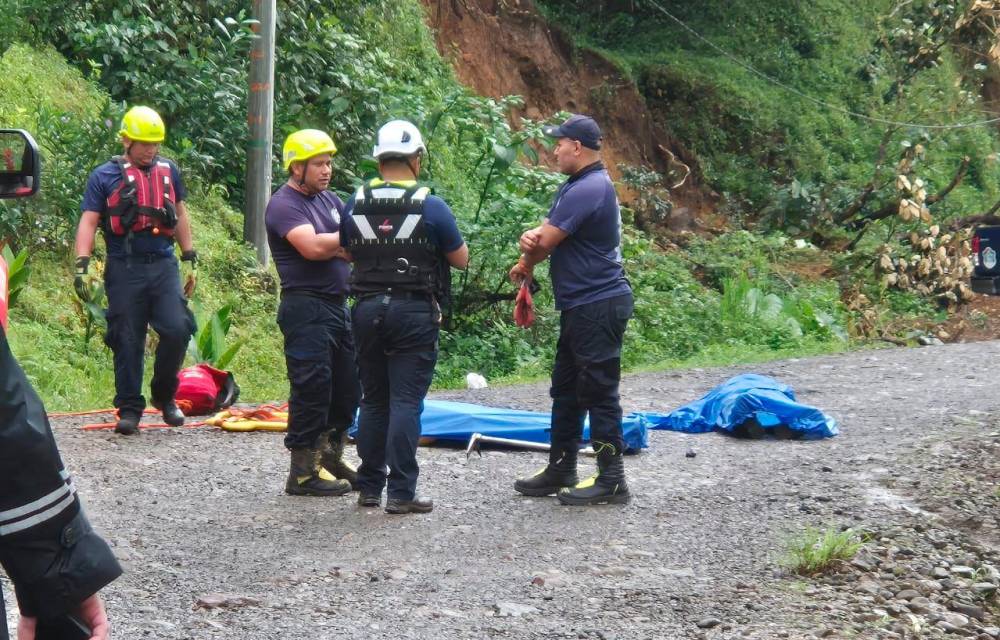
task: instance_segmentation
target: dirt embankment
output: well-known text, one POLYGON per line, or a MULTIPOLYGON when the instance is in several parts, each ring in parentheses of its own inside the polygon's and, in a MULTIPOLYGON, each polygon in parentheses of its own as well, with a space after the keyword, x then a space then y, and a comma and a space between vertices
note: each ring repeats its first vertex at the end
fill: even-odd
MULTIPOLYGON (((605 159, 613 175, 618 178, 618 164, 649 167, 669 177, 684 175, 678 161, 691 166, 692 174, 686 184, 670 196, 676 206, 671 216, 670 227, 680 229, 696 227, 695 219, 714 211, 717 195, 701 183, 696 157, 657 125, 635 85, 610 62, 594 52, 574 47, 569 36, 543 19, 531 0, 424 0, 430 25, 436 30, 438 47, 443 56, 452 61, 459 79, 480 94, 495 97, 514 94, 524 96, 525 106, 522 115, 534 119, 546 117, 559 110, 591 114, 598 120, 605 135, 605 159)), ((629 201, 630 194, 624 193, 623 198, 629 201)))

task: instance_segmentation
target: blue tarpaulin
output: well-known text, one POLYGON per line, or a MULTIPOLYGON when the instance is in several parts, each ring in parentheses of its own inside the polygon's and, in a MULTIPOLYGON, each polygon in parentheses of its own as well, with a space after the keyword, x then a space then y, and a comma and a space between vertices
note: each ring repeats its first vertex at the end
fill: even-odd
POLYGON ((749 420, 755 420, 761 426, 767 428, 783 425, 805 439, 816 439, 835 436, 839 432, 836 421, 816 408, 798 403, 791 387, 768 377, 756 374, 744 374, 732 378, 713 389, 700 399, 676 410, 667 415, 641 414, 651 428, 693 433, 702 433, 714 430, 719 430, 731 433, 749 420))
MULTIPOLYGON (((474 404, 446 401, 426 400, 421 418, 423 437, 465 445, 473 433, 480 433, 491 436, 545 443, 550 443, 550 413, 488 407, 474 404)), ((623 420, 623 429, 626 449, 635 451, 648 447, 648 423, 641 415, 628 415, 623 420)), ((589 423, 584 430, 584 440, 589 441, 589 423)))
MULTIPOLYGON (((623 417, 623 433, 627 451, 635 452, 648 446, 648 429, 670 430, 689 433, 701 433, 717 430, 731 433, 751 419, 764 428, 782 425, 804 438, 813 439, 835 436, 838 432, 836 421, 815 408, 797 403, 791 387, 765 376, 754 374, 744 374, 730 379, 698 400, 667 414, 651 413, 633 413, 623 417)), ((426 400, 421 417, 422 437, 464 446, 474 433, 497 437, 544 443, 550 443, 550 413, 500 408, 450 401, 426 400)), ((584 442, 589 441, 589 423, 584 428, 584 442)))

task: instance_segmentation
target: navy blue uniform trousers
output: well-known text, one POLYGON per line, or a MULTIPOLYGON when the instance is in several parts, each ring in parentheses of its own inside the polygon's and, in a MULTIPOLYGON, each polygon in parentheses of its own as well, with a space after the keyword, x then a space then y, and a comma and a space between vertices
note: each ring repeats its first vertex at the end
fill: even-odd
POLYGON ((619 392, 622 344, 628 320, 633 312, 633 298, 631 293, 582 305, 563 311, 560 317, 560 332, 551 380, 550 394, 553 400, 551 425, 552 459, 559 459, 564 451, 579 449, 585 419, 589 412, 591 441, 611 444, 616 452, 622 452, 624 447, 621 423, 622 415, 619 392))
POLYGON ((174 255, 136 254, 129 257, 109 257, 105 268, 104 281, 108 304, 105 342, 113 352, 116 393, 113 403, 121 415, 141 415, 147 404, 141 392, 147 331, 150 325, 159 336, 151 383, 152 402, 159 404, 173 401, 178 384, 177 375, 183 363, 188 343, 196 328, 194 319, 180 286, 178 263, 174 255))
POLYGON ((331 437, 336 438, 353 424, 361 392, 358 378, 349 310, 343 297, 309 292, 286 291, 282 293, 277 320, 284 337, 284 348, 290 388, 288 430, 283 444, 290 449, 320 447, 320 437, 326 432, 332 432, 331 437))
POLYGON ((420 414, 433 377, 437 354, 440 314, 438 305, 429 297, 405 295, 392 297, 380 294, 360 299, 353 308, 353 321, 358 348, 358 363, 363 390, 357 436, 357 445, 361 463, 358 473, 359 488, 362 494, 381 495, 384 486, 390 499, 414 500, 419 469, 415 454, 421 433, 420 414))

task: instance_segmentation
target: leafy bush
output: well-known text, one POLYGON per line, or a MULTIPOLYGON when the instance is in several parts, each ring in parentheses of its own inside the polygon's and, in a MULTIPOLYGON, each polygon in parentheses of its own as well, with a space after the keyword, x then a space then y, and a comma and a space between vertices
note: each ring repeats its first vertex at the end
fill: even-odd
POLYGON ((0 122, 9 127, 24 128, 32 132, 40 146, 42 159, 41 189, 38 195, 29 199, 0 201, 0 238, 10 239, 20 248, 26 248, 33 252, 40 247, 63 248, 68 247, 78 216, 79 206, 90 169, 110 156, 117 133, 118 110, 104 94, 84 81, 80 73, 68 66, 63 58, 51 48, 35 49, 15 44, 0 59, 0 122))
POLYGON ((6 294, 6 299, 8 310, 15 306, 18 298, 25 288, 30 272, 30 268, 27 264, 28 253, 27 249, 22 249, 16 256, 8 246, 4 245, 2 249, 2 255, 7 267, 7 277, 4 285, 7 289, 6 294))
POLYGON ((196 315, 201 317, 198 323, 199 329, 192 338, 188 346, 188 353, 195 363, 206 363, 218 369, 225 369, 239 350, 244 346, 246 340, 238 340, 227 346, 227 337, 232 324, 231 316, 232 306, 226 305, 218 309, 214 313, 204 314, 200 313, 200 304, 195 303, 196 315))

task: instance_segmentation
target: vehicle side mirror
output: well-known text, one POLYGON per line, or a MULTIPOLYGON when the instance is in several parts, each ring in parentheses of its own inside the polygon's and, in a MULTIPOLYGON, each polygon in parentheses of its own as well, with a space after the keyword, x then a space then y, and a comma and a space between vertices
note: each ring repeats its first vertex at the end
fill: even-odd
POLYGON ((40 165, 38 147, 31 135, 24 130, 0 129, 0 199, 26 197, 36 194, 40 185, 40 165))

